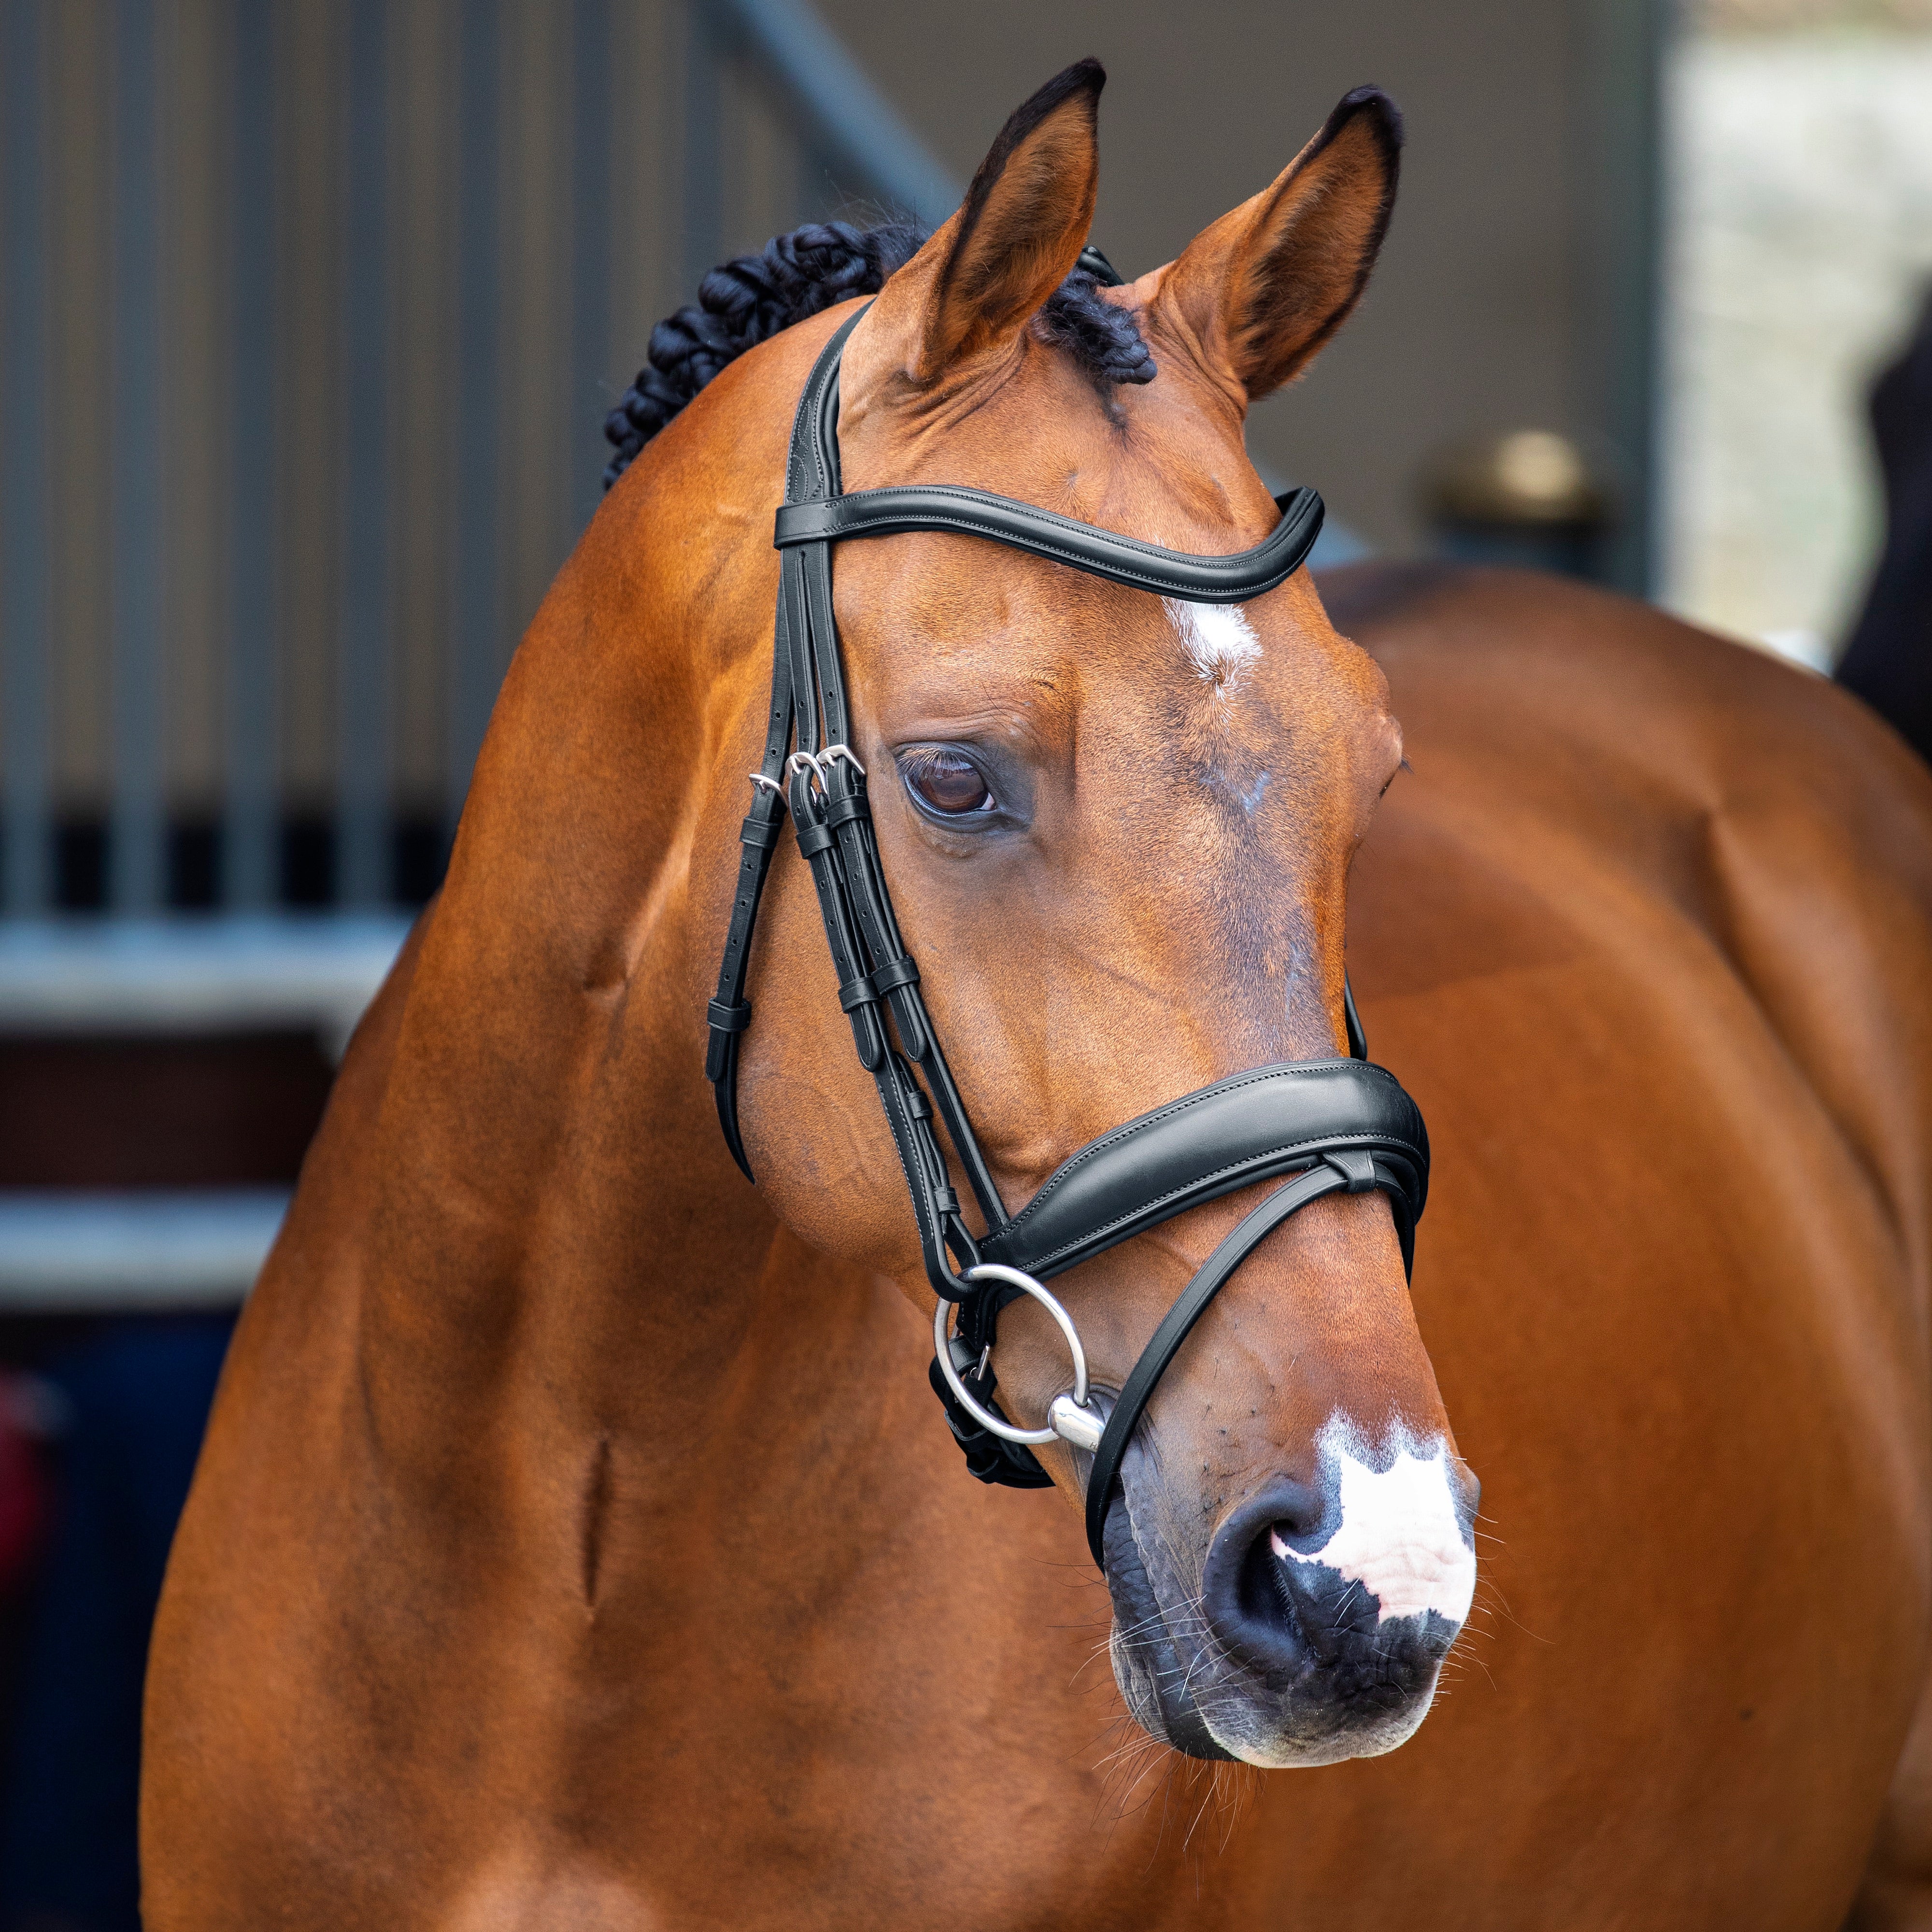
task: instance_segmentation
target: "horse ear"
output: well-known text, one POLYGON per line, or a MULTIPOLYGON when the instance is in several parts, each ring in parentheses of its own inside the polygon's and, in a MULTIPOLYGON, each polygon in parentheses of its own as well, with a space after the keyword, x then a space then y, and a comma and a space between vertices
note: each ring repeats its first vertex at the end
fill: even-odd
POLYGON ((886 285, 860 334, 868 338, 861 358, 876 368, 896 365, 916 386, 926 386, 956 360, 971 358, 1010 341, 1072 268, 1090 227, 1097 189, 1097 101, 1106 76, 1099 61, 1088 58, 1057 75, 1012 115, 977 170, 961 207, 886 285))
POLYGON ((1364 86, 1346 94, 1313 139, 1269 188, 1204 230, 1164 273, 1152 304, 1168 327, 1213 374, 1234 379, 1252 403, 1300 374, 1352 310, 1365 287, 1388 227, 1396 189, 1402 130, 1399 110, 1378 88, 1364 86))

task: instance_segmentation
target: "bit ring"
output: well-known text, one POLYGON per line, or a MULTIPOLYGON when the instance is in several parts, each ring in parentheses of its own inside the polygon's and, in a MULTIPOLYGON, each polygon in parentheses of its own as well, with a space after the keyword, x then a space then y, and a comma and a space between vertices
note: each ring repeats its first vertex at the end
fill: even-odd
POLYGON ((1048 1409, 1048 1426, 1038 1430, 1021 1430, 991 1412, 969 1393, 952 1362, 950 1351, 950 1303, 940 1299, 936 1305, 934 1328, 935 1354, 942 1373, 956 1399, 980 1426, 1004 1440, 1030 1445, 1060 1438, 1090 1451, 1097 1447, 1105 1424, 1089 1406, 1088 1370, 1084 1349, 1072 1318, 1062 1304, 1038 1280, 1022 1270, 995 1263, 982 1263, 963 1271, 968 1281, 999 1280, 1017 1287, 1040 1303, 1058 1327, 1068 1346, 1074 1370, 1074 1388, 1055 1396, 1048 1409))

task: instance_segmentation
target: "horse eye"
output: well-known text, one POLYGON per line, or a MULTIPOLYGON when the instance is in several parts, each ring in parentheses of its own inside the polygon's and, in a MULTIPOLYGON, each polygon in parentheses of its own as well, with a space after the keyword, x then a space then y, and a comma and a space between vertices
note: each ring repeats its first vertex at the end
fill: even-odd
POLYGON ((922 805, 937 816, 956 818, 990 812, 996 804, 979 769, 959 752, 935 748, 918 752, 904 762, 904 781, 922 805))

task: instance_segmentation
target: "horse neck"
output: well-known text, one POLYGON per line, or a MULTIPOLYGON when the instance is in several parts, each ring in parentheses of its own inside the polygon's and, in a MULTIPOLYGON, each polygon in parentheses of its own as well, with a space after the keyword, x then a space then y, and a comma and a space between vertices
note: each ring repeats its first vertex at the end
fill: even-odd
MULTIPOLYGON (((364 1325, 410 1401, 433 1377, 440 1410, 549 1399, 584 1420, 687 1442, 721 1376, 746 1372, 760 1311, 771 1295, 777 1225, 724 1152, 703 1072, 706 983, 716 973, 742 800, 724 797, 714 770, 756 726, 771 619, 753 607, 772 560, 741 540, 672 507, 706 500, 702 480, 683 477, 606 507, 553 588, 507 676, 476 772, 446 884, 417 950, 390 1054, 370 1161, 386 1204, 364 1325), (718 570, 744 580, 742 595, 721 596, 718 570)), ((826 1321, 838 1322, 838 1288, 815 1286, 826 1321)), ((842 1292, 851 1320, 870 1288, 849 1281, 842 1292)))

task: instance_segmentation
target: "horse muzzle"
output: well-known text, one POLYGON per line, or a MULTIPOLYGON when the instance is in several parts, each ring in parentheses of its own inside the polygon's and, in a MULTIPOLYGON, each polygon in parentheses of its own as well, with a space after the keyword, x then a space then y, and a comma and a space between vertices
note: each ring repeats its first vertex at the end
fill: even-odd
POLYGON ((1162 1480, 1156 1459, 1135 1444, 1108 1510, 1105 1536, 1106 1574, 1116 1616, 1109 1652, 1130 1713, 1151 1736, 1188 1755, 1274 1767, 1311 1766, 1382 1754, 1405 1742, 1427 1714, 1442 1665, 1468 1617, 1476 1575, 1471 1534, 1477 1487, 1438 1444, 1426 1454, 1404 1443, 1377 1459, 1357 1454, 1324 1430, 1316 1482, 1276 1478, 1223 1517, 1204 1547, 1189 1548, 1186 1504, 1162 1480))

